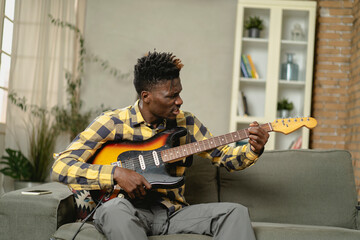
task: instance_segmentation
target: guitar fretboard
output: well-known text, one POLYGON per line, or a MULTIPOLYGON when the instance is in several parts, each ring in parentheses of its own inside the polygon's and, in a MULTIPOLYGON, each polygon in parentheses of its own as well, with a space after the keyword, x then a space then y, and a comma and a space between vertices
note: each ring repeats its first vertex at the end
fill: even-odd
MULTIPOLYGON (((213 149, 222 146, 235 142, 240 141, 249 137, 249 132, 248 128, 222 135, 204 140, 187 144, 171 148, 161 151, 161 155, 163 162, 171 162, 179 160, 191 155, 213 149)), ((268 132, 273 131, 271 124, 267 123, 259 126, 268 132)))

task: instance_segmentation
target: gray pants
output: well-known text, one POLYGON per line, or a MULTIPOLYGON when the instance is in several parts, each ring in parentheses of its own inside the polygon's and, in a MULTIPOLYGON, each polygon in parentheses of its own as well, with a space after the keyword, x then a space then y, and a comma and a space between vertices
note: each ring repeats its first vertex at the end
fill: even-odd
POLYGON ((155 235, 176 234, 184 234, 188 233, 208 235, 213 237, 216 240, 224 239, 229 240, 233 239, 240 240, 249 240, 256 239, 251 224, 247 208, 239 204, 231 203, 215 203, 201 204, 189 206, 182 209, 169 216, 164 208, 157 206, 150 209, 144 209, 136 208, 127 200, 123 198, 115 198, 102 205, 96 212, 94 216, 94 222, 97 228, 103 232, 108 239, 127 240, 148 240, 147 236, 155 235))

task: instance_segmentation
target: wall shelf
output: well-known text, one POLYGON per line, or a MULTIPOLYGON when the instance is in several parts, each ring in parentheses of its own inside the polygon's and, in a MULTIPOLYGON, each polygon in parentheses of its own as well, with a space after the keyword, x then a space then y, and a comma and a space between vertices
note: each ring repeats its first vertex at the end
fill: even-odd
MULTIPOLYGON (((277 103, 280 99, 287 98, 295 104, 291 116, 310 116, 312 83, 313 61, 315 34, 315 24, 316 2, 310 1, 262 1, 238 0, 235 36, 233 78, 231 104, 230 131, 246 128, 251 122, 256 121, 260 123, 272 122, 278 118, 277 103), (298 65, 298 75, 297 80, 287 80, 281 79, 281 65, 287 61, 287 53, 293 53, 293 62, 298 65), (258 16, 263 20, 264 26, 259 38, 250 38, 244 26, 245 20, 251 16, 258 16), (250 55, 259 76, 259 79, 245 78, 240 67, 243 55, 250 55), (248 115, 244 114, 243 107, 243 98, 239 98, 241 94, 245 96, 248 115)), ((304 128, 286 136, 276 133, 272 133, 266 149, 288 149, 292 141, 302 137, 302 148, 309 148, 309 129, 304 128)))

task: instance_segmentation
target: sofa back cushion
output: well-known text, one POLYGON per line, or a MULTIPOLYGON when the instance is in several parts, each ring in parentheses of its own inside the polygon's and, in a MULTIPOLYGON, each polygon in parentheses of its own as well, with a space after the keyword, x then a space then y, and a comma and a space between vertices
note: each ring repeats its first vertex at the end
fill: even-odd
POLYGON ((210 160, 194 155, 193 158, 193 162, 192 166, 187 169, 185 179, 186 183, 185 188, 185 197, 188 203, 193 204, 215 202, 219 202, 218 193, 218 168, 212 165, 210 160))
POLYGON ((347 151, 339 150, 286 150, 284 151, 267 151, 263 154, 255 165, 242 171, 230 173, 222 168, 220 172, 220 201, 241 203, 249 208, 252 221, 259 222, 267 222, 333 226, 351 228, 355 228, 355 221, 357 197, 354 179, 351 155, 347 151))

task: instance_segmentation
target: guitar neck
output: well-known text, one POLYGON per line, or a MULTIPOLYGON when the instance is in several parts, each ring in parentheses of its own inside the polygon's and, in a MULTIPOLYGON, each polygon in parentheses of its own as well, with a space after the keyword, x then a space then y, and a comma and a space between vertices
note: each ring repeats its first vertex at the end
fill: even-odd
MULTIPOLYGON (((163 162, 167 162, 169 163, 174 162, 194 154, 206 151, 235 142, 240 141, 249 137, 249 130, 247 127, 246 129, 242 129, 234 132, 214 137, 204 140, 183 145, 171 148, 161 151, 161 155, 163 162)), ((268 132, 274 131, 273 130, 271 123, 266 123, 259 126, 268 132)))

